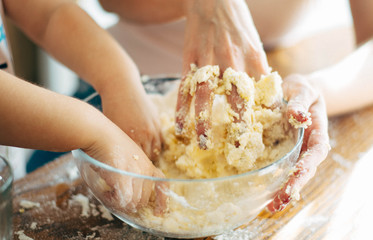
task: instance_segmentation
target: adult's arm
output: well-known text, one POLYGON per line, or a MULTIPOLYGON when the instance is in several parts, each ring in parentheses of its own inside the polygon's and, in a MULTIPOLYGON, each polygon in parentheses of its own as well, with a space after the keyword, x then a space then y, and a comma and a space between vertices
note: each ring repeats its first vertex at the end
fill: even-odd
POLYGON ((307 76, 305 76, 314 87, 320 90, 324 97, 327 108, 327 112, 329 116, 341 114, 356 110, 369 105, 373 103, 373 96, 371 92, 373 88, 373 83, 372 79, 373 73, 373 40, 370 40, 358 48, 351 54, 335 65, 317 71, 307 76))
MULTIPOLYGON (((228 67, 232 67, 234 70, 248 73, 250 77, 254 77, 258 80, 260 76, 268 74, 270 71, 267 60, 260 38, 254 25, 248 6, 244 0, 189 0, 186 4, 185 8, 187 21, 185 35, 185 40, 183 62, 183 74, 185 77, 190 69, 190 64, 195 64, 199 67, 210 65, 219 65, 221 75, 228 67)), ((210 129, 210 119, 214 94, 209 81, 198 83, 194 94, 195 98, 195 103, 196 129, 201 148, 207 148, 205 143, 210 129), (197 119, 202 114, 209 117, 197 119)), ((191 106, 192 93, 185 91, 184 84, 185 80, 182 80, 179 91, 176 114, 176 133, 183 136, 185 120, 191 106)), ((227 99, 233 110, 239 115, 234 120, 238 122, 242 121, 241 115, 244 113, 243 100, 239 94, 235 85, 233 85, 231 92, 227 95, 227 99)))
POLYGON ((322 69, 307 76, 306 77, 312 84, 322 92, 326 102, 328 115, 334 115, 346 113, 363 107, 373 103, 373 95, 370 93, 373 88, 373 83, 372 79, 373 73, 373 1, 367 0, 350 0, 351 14, 352 12, 355 33, 356 45, 356 50, 347 56, 335 65, 322 69))
POLYGON ((184 15, 184 9, 183 5, 186 0, 99 0, 100 3, 105 10, 110 12, 114 12, 122 18, 136 23, 143 24, 152 24, 168 22, 182 18, 184 15))

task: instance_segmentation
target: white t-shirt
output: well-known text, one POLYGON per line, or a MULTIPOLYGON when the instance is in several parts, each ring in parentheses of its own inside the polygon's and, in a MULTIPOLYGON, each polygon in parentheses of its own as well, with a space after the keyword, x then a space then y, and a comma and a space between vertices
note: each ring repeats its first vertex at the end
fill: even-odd
POLYGON ((109 29, 108 30, 124 48, 138 66, 141 73, 146 75, 169 74, 180 74, 182 70, 182 60, 185 24, 186 24, 185 19, 173 22, 164 24, 146 25, 144 26, 126 22, 124 21, 120 21, 109 29))
MULTIPOLYGON (((319 31, 335 27, 341 25, 346 25, 351 23, 351 18, 348 9, 348 5, 347 1, 333 0, 329 1, 313 0, 246 0, 255 24, 265 47, 269 48, 278 45, 291 45, 300 40, 319 31), (334 18, 330 19, 330 9, 333 9, 334 18)), ((138 66, 141 73, 146 75, 167 74, 180 74, 182 71, 182 62, 184 38, 184 32, 186 25, 185 19, 169 23, 144 25, 127 22, 122 19, 116 24, 108 29, 109 31, 125 49, 138 66)))

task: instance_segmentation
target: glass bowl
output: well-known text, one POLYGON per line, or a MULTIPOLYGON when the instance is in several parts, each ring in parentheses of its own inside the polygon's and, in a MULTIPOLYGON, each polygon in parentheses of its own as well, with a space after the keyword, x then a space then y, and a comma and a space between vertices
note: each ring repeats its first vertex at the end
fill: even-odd
MULTIPOLYGON (((247 223, 252 219, 269 203, 276 193, 286 181, 298 158, 303 138, 304 128, 294 129, 294 146, 288 153, 271 164, 262 168, 237 175, 208 179, 181 179, 159 178, 140 175, 115 168, 92 158, 79 149, 73 151, 73 155, 83 179, 97 199, 114 215, 126 223, 136 228, 162 237, 181 238, 197 238, 218 235, 247 223), (108 190, 100 174, 107 174, 132 180, 134 185, 136 181, 153 185, 152 202, 156 202, 158 196, 155 192, 159 189, 167 198, 167 210, 162 215, 154 214, 154 204, 149 204, 135 212, 125 212, 113 202, 109 201, 106 196, 108 190)), ((150 78, 143 82, 147 90, 151 89, 153 93, 157 91, 158 85, 162 91, 170 88, 171 82, 178 79, 177 77, 162 77, 150 78)), ((100 109, 100 99, 97 93, 86 99, 100 109)))

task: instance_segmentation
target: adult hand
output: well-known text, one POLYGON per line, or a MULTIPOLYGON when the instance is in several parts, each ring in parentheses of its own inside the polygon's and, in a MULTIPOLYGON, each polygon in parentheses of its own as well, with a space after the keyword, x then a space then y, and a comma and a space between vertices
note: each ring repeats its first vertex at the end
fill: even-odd
MULTIPOLYGON (((231 67, 235 70, 245 72, 257 79, 263 74, 268 74, 270 70, 259 36, 254 25, 248 8, 244 0, 191 0, 186 2, 186 12, 187 22, 185 36, 183 72, 184 77, 180 85, 176 113, 176 134, 182 135, 185 122, 191 104, 192 96, 189 92, 183 91, 185 77, 190 69, 190 64, 194 63, 198 67, 202 67, 206 65, 218 65, 220 69, 220 75, 224 72, 226 68, 231 67)), ((197 84, 195 95, 195 113, 196 119, 202 113, 207 113, 208 117, 201 120, 196 121, 197 139, 206 139, 208 130, 210 129, 210 118, 214 96, 213 91, 208 82, 204 81, 197 84)), ((238 94, 236 86, 233 85, 231 92, 226 96, 233 110, 240 116, 234 121, 240 121, 244 109, 239 107, 242 106, 243 100, 238 94)), ((207 148, 207 146, 200 142, 200 148, 207 148)))
POLYGON ((283 210, 291 200, 299 198, 299 192, 310 179, 314 176, 318 166, 326 157, 330 149, 328 133, 328 123, 325 103, 322 97, 307 81, 303 76, 294 74, 284 79, 283 85, 284 97, 288 100, 287 111, 287 117, 301 123, 307 122, 309 117, 307 113, 311 113, 312 119, 312 124, 305 129, 304 139, 299 158, 297 162, 294 170, 287 182, 276 194, 272 202, 267 207, 269 211, 274 212, 283 210))

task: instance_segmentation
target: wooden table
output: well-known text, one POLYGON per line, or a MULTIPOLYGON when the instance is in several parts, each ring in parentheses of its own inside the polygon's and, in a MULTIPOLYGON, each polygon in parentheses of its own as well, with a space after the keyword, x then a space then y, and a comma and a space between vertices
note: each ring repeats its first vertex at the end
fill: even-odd
MULTIPOLYGON (((283 212, 272 215, 264 211, 253 220, 235 232, 243 239, 367 239, 369 231, 373 211, 369 204, 373 196, 373 189, 370 185, 373 181, 373 121, 373 106, 347 115, 331 118, 329 132, 331 140, 332 149, 326 160, 319 167, 316 175, 301 192, 301 200, 287 207, 283 212)), ((13 207, 14 213, 14 239, 21 239, 26 236, 39 240, 48 239, 164 239, 133 229, 119 220, 106 215, 105 211, 84 185, 69 154, 47 165, 15 182, 13 207), (40 203, 40 205, 29 209, 23 208, 22 199, 40 203)), ((336 29, 334 33, 323 34, 304 41, 289 49, 277 49, 268 55, 271 66, 285 76, 292 72, 298 72, 305 73, 333 63, 352 50, 352 35, 349 29, 336 29), (337 36, 345 36, 337 42, 332 41, 337 36)))

